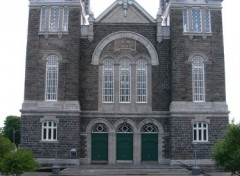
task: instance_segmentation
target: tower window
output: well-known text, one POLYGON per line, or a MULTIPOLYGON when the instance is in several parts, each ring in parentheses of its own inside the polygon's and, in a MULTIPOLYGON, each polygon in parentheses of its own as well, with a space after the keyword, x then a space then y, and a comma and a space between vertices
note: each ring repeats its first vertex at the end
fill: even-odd
POLYGON ((204 76, 205 78, 204 67, 204 61, 202 57, 200 56, 196 56, 193 58, 192 65, 192 81, 193 97, 193 101, 196 102, 204 102, 205 100, 205 81, 204 76))
POLYGON ((51 55, 47 58, 46 69, 46 79, 45 96, 45 100, 51 101, 55 101, 57 100, 58 84, 58 65, 59 67, 58 57, 55 55, 51 55))
POLYGON ((195 7, 193 8, 187 8, 183 9, 183 30, 184 32, 197 33, 211 33, 211 23, 210 10, 205 8, 199 8, 195 7))
POLYGON ((66 32, 68 31, 68 26, 69 10, 67 6, 65 7, 60 7, 56 6, 48 7, 43 6, 41 9, 40 22, 40 30, 39 28, 40 33, 45 33, 45 32, 49 33, 66 32))

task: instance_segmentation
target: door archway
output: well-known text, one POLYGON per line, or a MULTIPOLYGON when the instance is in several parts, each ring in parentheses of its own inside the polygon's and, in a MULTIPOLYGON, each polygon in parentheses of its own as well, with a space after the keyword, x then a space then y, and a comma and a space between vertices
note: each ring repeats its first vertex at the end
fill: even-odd
POLYGON ((158 127, 151 123, 144 125, 141 130, 141 135, 142 139, 141 148, 142 148, 141 153, 141 157, 142 161, 158 161, 158 131, 159 133, 158 127))
POLYGON ((92 163, 107 163, 108 161, 108 133, 106 125, 101 123, 98 123, 93 126, 91 136, 92 142, 91 147, 92 145, 91 152, 91 159, 92 163))
POLYGON ((133 161, 133 129, 131 125, 125 122, 121 124, 120 124, 117 129, 117 150, 116 155, 117 160, 133 161))

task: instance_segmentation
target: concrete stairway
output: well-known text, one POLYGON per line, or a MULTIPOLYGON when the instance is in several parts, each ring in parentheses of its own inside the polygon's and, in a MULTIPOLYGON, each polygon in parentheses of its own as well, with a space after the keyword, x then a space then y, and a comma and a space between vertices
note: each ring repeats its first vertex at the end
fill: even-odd
POLYGON ((175 166, 151 164, 145 164, 137 165, 130 164, 126 165, 92 165, 73 167, 69 167, 61 171, 58 175, 65 176, 158 176, 184 176, 191 175, 191 172, 179 166, 175 166))

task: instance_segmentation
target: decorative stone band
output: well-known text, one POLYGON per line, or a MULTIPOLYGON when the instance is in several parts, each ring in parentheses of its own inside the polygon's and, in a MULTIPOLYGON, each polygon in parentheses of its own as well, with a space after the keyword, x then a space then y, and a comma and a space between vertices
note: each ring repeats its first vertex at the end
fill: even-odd
POLYGON ((44 113, 53 115, 56 114, 64 114, 62 113, 74 114, 79 115, 80 111, 80 106, 78 101, 37 101, 25 100, 22 105, 22 109, 20 110, 23 115, 34 114, 44 114, 44 113))
POLYGON ((170 110, 171 116, 175 116, 182 115, 191 114, 203 116, 207 116, 211 115, 216 116, 228 116, 229 112, 226 102, 194 102, 176 101, 172 101, 170 105, 170 110))

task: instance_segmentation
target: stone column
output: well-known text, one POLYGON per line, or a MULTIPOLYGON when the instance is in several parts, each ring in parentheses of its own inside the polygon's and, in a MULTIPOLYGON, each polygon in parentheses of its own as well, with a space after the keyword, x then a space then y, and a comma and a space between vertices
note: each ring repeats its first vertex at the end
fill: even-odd
POLYGON ((116 134, 115 132, 111 132, 107 135, 109 135, 108 138, 108 163, 111 164, 116 164, 116 134))

